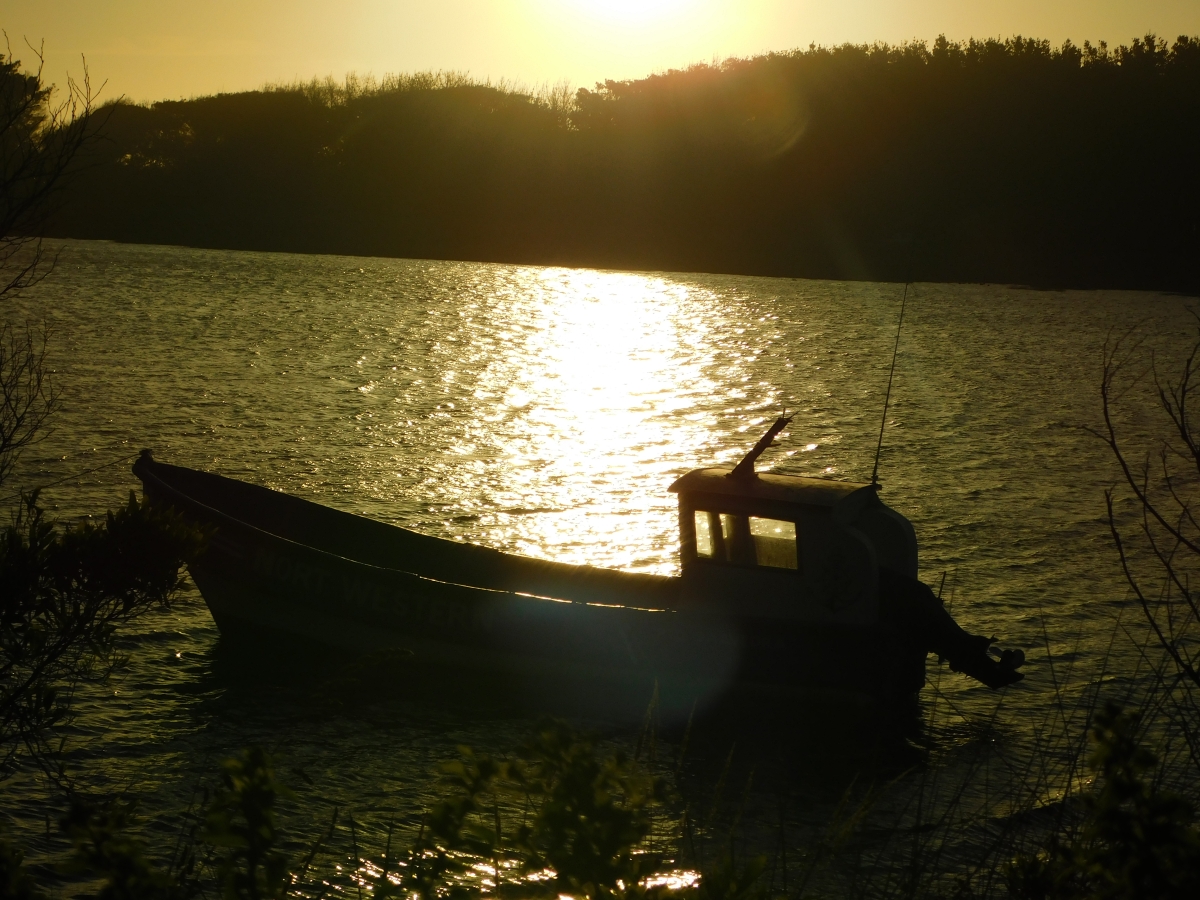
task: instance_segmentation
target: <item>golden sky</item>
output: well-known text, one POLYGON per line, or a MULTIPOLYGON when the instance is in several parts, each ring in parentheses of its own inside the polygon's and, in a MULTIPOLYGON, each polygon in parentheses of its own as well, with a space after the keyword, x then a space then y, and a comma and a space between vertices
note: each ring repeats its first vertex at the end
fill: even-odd
POLYGON ((27 62, 33 57, 23 41, 45 42, 47 78, 59 84, 81 72, 80 56, 85 54, 94 82, 107 81, 103 95, 142 101, 248 89, 267 83, 332 75, 452 70, 533 86, 565 80, 577 88, 605 78, 631 78, 695 62, 822 44, 920 39, 1023 35, 1043 38, 1122 42, 1150 31, 1171 39, 1182 33, 1200 35, 1200 0, 490 0, 189 0, 0 0, 0 19, 15 56, 27 62))

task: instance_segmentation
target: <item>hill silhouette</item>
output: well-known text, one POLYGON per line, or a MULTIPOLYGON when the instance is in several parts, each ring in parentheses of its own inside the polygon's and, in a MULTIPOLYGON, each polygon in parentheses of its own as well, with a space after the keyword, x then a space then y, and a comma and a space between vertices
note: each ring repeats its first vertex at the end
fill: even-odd
POLYGON ((528 92, 448 74, 324 81, 147 105, 120 102, 107 106, 106 141, 96 145, 51 229, 55 235, 230 248, 857 279, 1007 282, 1057 286, 1200 290, 1200 39, 1180 37, 1172 45, 1151 35, 1115 49, 1024 39, 815 47, 601 84, 592 89, 528 92))

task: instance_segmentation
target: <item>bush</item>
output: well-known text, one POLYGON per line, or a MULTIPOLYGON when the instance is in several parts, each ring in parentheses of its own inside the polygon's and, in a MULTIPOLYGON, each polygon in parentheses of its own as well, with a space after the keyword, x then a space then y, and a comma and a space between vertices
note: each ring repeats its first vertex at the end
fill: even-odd
POLYGON ((173 512, 140 504, 131 492, 127 506, 108 514, 102 523, 59 530, 46 520, 35 495, 29 496, 10 524, 0 532, 0 776, 9 771, 27 754, 57 778, 64 773, 52 764, 51 735, 71 719, 72 688, 79 683, 101 681, 126 662, 116 646, 117 629, 150 609, 168 604, 185 583, 180 569, 200 552, 205 537, 173 512))
POLYGON ((1136 740, 1139 717, 1109 703, 1097 716, 1093 732, 1096 747, 1088 763, 1096 775, 1100 789, 1084 797, 1085 820, 1074 835, 1054 835, 1046 852, 1017 858, 1007 879, 1012 896, 1026 900, 1083 900, 1087 898, 1110 898, 1114 900, 1152 900, 1200 896, 1200 833, 1194 825, 1195 811, 1190 803, 1174 793, 1155 789, 1150 779, 1158 760, 1136 740))

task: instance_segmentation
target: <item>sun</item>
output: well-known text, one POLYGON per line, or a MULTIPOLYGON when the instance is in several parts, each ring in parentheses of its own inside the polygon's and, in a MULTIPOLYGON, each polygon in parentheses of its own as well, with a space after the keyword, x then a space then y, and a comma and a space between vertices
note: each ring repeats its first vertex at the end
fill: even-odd
POLYGON ((694 5, 694 0, 567 0, 567 4, 590 19, 615 22, 632 23, 663 19, 679 13, 685 12, 688 7, 694 5))

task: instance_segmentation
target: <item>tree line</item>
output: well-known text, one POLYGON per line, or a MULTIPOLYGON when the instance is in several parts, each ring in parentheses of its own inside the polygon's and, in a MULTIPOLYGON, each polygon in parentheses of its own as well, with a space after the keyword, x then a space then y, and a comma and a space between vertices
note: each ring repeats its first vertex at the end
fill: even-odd
POLYGON ((51 229, 54 235, 227 248, 857 279, 983 281, 1060 286, 1200 290, 1200 165, 1200 38, 1180 37, 1172 44, 1151 35, 1116 48, 1020 38, 818 47, 703 65, 577 90, 526 91, 447 74, 322 81, 145 105, 118 101, 104 107, 106 140, 89 147, 87 164, 51 229))

